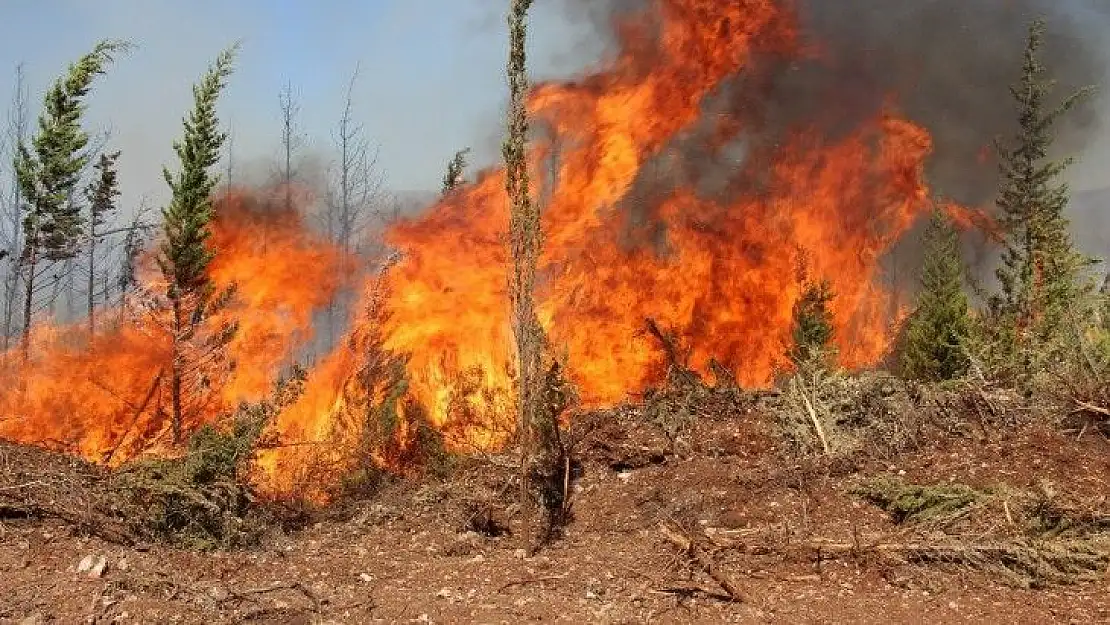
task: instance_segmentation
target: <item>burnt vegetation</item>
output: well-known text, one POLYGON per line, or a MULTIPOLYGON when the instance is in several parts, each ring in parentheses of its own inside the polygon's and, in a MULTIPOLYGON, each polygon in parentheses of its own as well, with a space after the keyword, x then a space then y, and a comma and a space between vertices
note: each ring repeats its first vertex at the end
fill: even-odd
MULTIPOLYGON (((582 517, 664 555, 659 595, 752 604, 756 572, 790 564, 821 575, 824 562, 849 561, 861 569, 969 573, 1024 589, 1105 580, 1110 561, 1110 507, 1083 476, 1045 478, 1016 469, 1021 483, 978 479, 973 471, 930 474, 936 457, 967 452, 970 464, 1027 465, 1039 451, 1028 439, 1110 455, 1110 280, 1103 265, 1074 246, 1064 174, 1072 162, 1055 139, 1087 124, 1089 87, 1061 93, 1044 54, 1046 24, 1030 23, 1022 53, 993 70, 1016 78, 990 95, 990 110, 1010 116, 990 161, 999 167, 992 208, 978 212, 937 195, 911 215, 924 229, 904 307, 891 313, 881 359, 858 357, 868 306, 814 250, 789 251, 793 273, 774 302, 789 302, 789 327, 773 336, 765 384, 746 384, 743 337, 721 337, 734 351, 719 354, 711 331, 731 326, 702 314, 633 310, 642 323, 628 341, 647 346, 642 361, 627 359, 630 392, 616 405, 590 399, 591 369, 574 360, 549 289, 560 264, 547 264, 546 199, 560 191, 532 162, 525 37, 530 0, 510 3, 509 100, 503 172, 467 180, 468 147, 449 160, 438 201, 448 209, 490 178, 507 209, 494 236, 504 266, 496 296, 509 314, 489 342, 508 349, 489 364, 420 359, 391 338, 404 327, 383 302, 406 287, 402 253, 362 241, 378 190, 371 166, 376 157, 354 121, 349 92, 340 127, 340 163, 317 238, 297 239, 305 258, 334 249, 333 267, 368 266, 364 300, 358 306, 349 280, 328 274, 315 310, 330 352, 305 343, 262 362, 281 375, 249 379, 245 354, 283 334, 283 313, 253 318, 228 246, 240 244, 221 209, 252 226, 264 222, 270 246, 309 220, 297 208, 292 89, 282 92, 284 162, 278 192, 241 216, 215 171, 230 135, 221 130, 215 104, 231 74, 236 47, 223 52, 200 81, 176 151, 180 166, 164 173, 172 195, 158 226, 118 215, 119 152, 92 144, 80 120, 92 83, 129 44, 105 42, 81 59, 47 93, 36 130, 16 127, 12 221, 4 231, 5 349, 0 355, 0 408, 32 406, 15 398, 52 371, 52 354, 88 377, 136 342, 156 346, 103 431, 70 414, 64 441, 19 425, 25 414, 1 414, 0 528, 52 522, 109 544, 205 551, 261 550, 319 525, 434 527, 455 538, 439 551, 451 559, 518 547, 527 561, 580 531, 582 517), (35 338, 35 311, 54 307, 68 274, 84 269, 86 320, 52 338, 35 338), (971 240, 979 253, 1000 255, 994 276, 984 280, 964 259, 971 240), (869 520, 866 531, 808 507, 831 501, 869 520), (804 500, 801 516, 761 506, 770 496, 804 500), (457 367, 427 393, 429 362, 457 367), (621 501, 602 517, 584 507, 602 496, 621 501), (348 314, 357 321, 348 333, 337 332, 337 317, 348 314), (688 467, 701 467, 716 481, 699 485, 688 467), (143 259, 155 270, 153 282, 136 277, 143 259), (913 482, 902 468, 912 466, 930 478, 913 482), (144 257, 144 235, 160 231, 144 257), (50 340, 68 342, 65 351, 47 349, 50 340), (87 177, 86 203, 75 189, 87 177), (311 385, 324 379, 331 395, 311 385)), ((691 178, 690 146, 659 146, 652 167, 675 166, 655 179, 641 172, 614 205, 632 215, 612 237, 653 260, 674 252, 669 236, 727 232, 732 213, 708 214, 682 230, 660 217, 671 208, 658 190, 691 178)), ((837 136, 874 111, 847 110, 831 121, 801 105, 740 115, 761 123, 744 167, 763 166, 775 139, 802 118, 837 136)), ((765 52, 752 79, 770 105, 840 90, 822 80, 777 75, 778 52, 765 52)), ((766 198, 774 181, 752 171, 726 181, 724 196, 766 198)), ((813 9, 813 30, 831 29, 836 64, 856 56, 837 18, 813 9)), ((949 165, 934 168, 960 198, 981 195, 982 185, 949 165)), ((299 591, 318 614, 329 607, 303 585, 261 589, 299 591)), ((745 257, 770 260, 775 250, 742 240, 745 257)), ((395 238, 417 240, 417 226, 400 220, 395 238)), ((412 288, 412 297, 457 297, 449 286, 434 294, 412 288)), ((771 318, 778 313, 765 303, 742 309, 771 318)), ((938 139, 963 144, 967 139, 948 127, 938 139)), ((926 96, 914 92, 907 106, 927 110, 926 96)), ((712 308, 719 294, 712 288, 696 304, 712 308)), ((722 281, 743 280, 715 267, 708 272, 722 281)), ((520 585, 555 582, 555 575, 530 577, 520 585)), ((722 166, 715 156, 705 156, 706 170, 722 166)), ((925 78, 945 82, 930 64, 925 78)), ((246 601, 249 590, 219 601, 246 601)))

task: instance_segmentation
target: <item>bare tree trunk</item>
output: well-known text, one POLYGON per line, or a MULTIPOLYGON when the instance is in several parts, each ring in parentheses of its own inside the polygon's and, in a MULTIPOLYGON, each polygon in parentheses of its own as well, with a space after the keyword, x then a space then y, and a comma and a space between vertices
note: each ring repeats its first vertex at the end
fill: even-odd
MULTIPOLYGON (((338 171, 334 173, 327 208, 327 223, 329 234, 346 255, 358 253, 357 242, 367 226, 380 192, 381 181, 377 171, 377 150, 373 148, 363 126, 357 122, 354 116, 354 90, 361 70, 357 65, 348 84, 343 111, 336 127, 336 147, 339 153, 338 171)), ((340 292, 327 310, 329 343, 334 343, 337 327, 343 315, 347 313, 351 299, 349 293, 340 292)))
POLYGON ((25 284, 23 308, 23 322, 21 347, 24 362, 29 358, 31 325, 32 325, 32 307, 35 284, 35 277, 37 261, 37 250, 32 249, 26 261, 27 269, 25 284))
POLYGON ((299 143, 296 120, 300 108, 296 100, 291 84, 287 82, 279 95, 279 105, 281 113, 282 137, 282 145, 284 161, 281 177, 284 195, 284 203, 286 210, 291 210, 293 206, 291 186, 295 176, 294 165, 294 155, 299 143))
POLYGON ((227 159, 225 177, 226 175, 226 186, 229 187, 234 184, 234 135, 233 130, 229 128, 227 135, 227 159))
POLYGON ((183 428, 182 382, 184 367, 181 338, 183 324, 181 303, 178 298, 174 298, 172 307, 173 311, 173 329, 171 351, 172 362, 171 367, 171 426, 174 445, 178 445, 182 442, 183 428))
MULTIPOLYGON (((11 230, 11 239, 7 250, 10 268, 6 276, 6 286, 4 296, 3 329, 3 348, 6 352, 10 348, 15 312, 18 307, 20 272, 19 262, 22 257, 23 239, 24 235, 21 216, 23 199, 21 190, 18 184, 13 184, 11 200, 5 216, 11 230)), ((7 137, 9 145, 16 146, 26 138, 28 123, 28 92, 22 63, 17 64, 13 97, 8 115, 7 137)))
POLYGON ((96 275, 95 270, 96 236, 95 220, 89 224, 89 241, 87 274, 87 322, 90 341, 95 333, 95 279, 96 275))

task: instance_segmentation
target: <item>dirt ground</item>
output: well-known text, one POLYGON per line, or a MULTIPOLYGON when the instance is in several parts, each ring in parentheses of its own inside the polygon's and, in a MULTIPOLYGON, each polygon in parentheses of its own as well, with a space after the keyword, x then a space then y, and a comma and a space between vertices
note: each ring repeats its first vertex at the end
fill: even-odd
MULTIPOLYGON (((482 468, 448 481, 398 482, 339 516, 287 534, 275 532, 256 547, 231 552, 199 553, 158 546, 125 547, 86 537, 69 524, 50 520, 9 518, 0 523, 0 623, 510 623, 533 622, 606 623, 1110 623, 1110 578, 1029 590, 966 567, 906 564, 864 555, 833 558, 754 548, 712 552, 718 571, 741 588, 748 601, 734 603, 710 577, 692 569, 659 529, 663 521, 750 546, 765 542, 787 545, 816 537, 859 544, 896 538, 901 531, 884 512, 846 492, 861 475, 890 475, 921 483, 955 481, 975 485, 1005 484, 1015 488, 1058 488, 1103 502, 1110 492, 1110 440, 1092 433, 1081 439, 1041 427, 938 440, 926 450, 905 453, 896 463, 867 457, 833 463, 790 462, 757 415, 739 414, 699 424, 686 445, 670 449, 656 437, 607 437, 609 457, 592 451, 574 484, 573 519, 561 537, 534 557, 526 557, 513 536, 490 537, 467 529, 475 508, 462 505, 479 490, 482 468), (104 571, 77 572, 83 559, 95 564, 103 556, 104 571)), ((12 464, 28 454, 10 447, 0 450, 0 461, 12 464)))

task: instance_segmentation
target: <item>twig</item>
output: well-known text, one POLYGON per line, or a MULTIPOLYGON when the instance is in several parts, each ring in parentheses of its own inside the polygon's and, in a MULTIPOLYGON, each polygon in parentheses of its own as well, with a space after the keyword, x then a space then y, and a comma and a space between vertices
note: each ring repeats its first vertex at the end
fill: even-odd
POLYGON ((1110 417, 1110 409, 1100 407, 1078 399, 1073 399, 1080 409, 1110 417))
POLYGON ((0 487, 0 491, 14 490, 18 490, 32 486, 41 485, 47 485, 51 483, 44 480, 37 480, 35 481, 29 482, 21 484, 5 486, 0 487))
POLYGON ((293 590, 298 591, 311 601, 314 612, 320 613, 322 602, 315 593, 301 582, 292 582, 290 583, 277 583, 269 586, 239 591, 231 591, 227 600, 236 599, 240 600, 249 599, 251 595, 266 594, 281 591, 289 591, 293 590))
POLYGON ((149 404, 159 386, 165 371, 165 368, 159 370, 152 383, 149 390, 143 400, 138 407, 135 407, 134 415, 131 421, 116 444, 105 456, 103 462, 109 464, 136 424, 149 404))
POLYGON ((727 593, 731 600, 738 603, 749 603, 748 598, 735 584, 718 570, 710 558, 704 553, 694 540, 681 531, 670 527, 666 522, 660 522, 659 528, 664 537, 683 553, 689 561, 696 564, 727 593))
POLYGON ((796 376, 792 381, 796 389, 798 389, 803 401, 816 433, 821 443, 824 454, 829 456, 830 450, 829 445, 822 425, 803 385, 799 383, 796 376))
POLYGON ((566 574, 562 575, 556 575, 531 578, 516 581, 507 583, 500 587, 497 592, 501 593, 508 589, 516 586, 529 585, 535 583, 540 583, 548 581, 554 581, 561 580, 566 578, 566 574))

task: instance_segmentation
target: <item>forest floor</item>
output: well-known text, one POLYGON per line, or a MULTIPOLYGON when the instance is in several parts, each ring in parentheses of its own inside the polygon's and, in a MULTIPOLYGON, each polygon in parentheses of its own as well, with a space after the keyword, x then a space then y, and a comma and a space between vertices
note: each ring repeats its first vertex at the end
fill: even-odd
MULTIPOLYGON (((768 418, 757 411, 741 410, 700 420, 673 442, 643 422, 628 426, 616 417, 579 448, 581 462, 573 482, 572 519, 558 539, 530 558, 511 534, 493 536, 499 524, 511 530, 506 509, 489 498, 504 465, 476 463, 444 480, 404 480, 390 483, 377 495, 294 532, 271 531, 257 546, 223 552, 197 552, 159 545, 123 546, 85 535, 77 523, 0 514, 0 622, 7 623, 669 623, 909 623, 1110 623, 1110 578, 1104 569, 1073 583, 1039 583, 954 561, 926 561, 874 547, 922 540, 921 533, 850 491, 865 478, 879 476, 920 484, 956 483, 981 488, 1004 486, 1010 492, 1055 492, 1105 513, 1110 492, 1110 440, 1095 432, 1083 436, 1034 425, 937 438, 892 460, 861 454, 839 459, 790 459, 768 418), (699 557, 738 592, 736 597, 701 569, 699 557), (692 540, 693 552, 675 547, 677 541, 692 540)), ((36 468, 53 463, 53 472, 71 461, 41 450, 0 445, 0 490, 32 489, 36 468)), ((1006 534, 1018 511, 1002 498, 982 503, 974 536, 961 529, 960 540, 973 541, 1006 534)))

